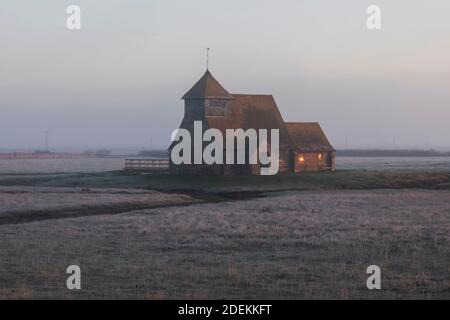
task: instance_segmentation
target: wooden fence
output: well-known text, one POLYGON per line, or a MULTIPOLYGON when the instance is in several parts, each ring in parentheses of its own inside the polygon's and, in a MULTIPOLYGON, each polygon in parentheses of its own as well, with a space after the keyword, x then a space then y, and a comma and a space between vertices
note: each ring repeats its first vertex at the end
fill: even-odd
POLYGON ((169 170, 169 160, 167 159, 126 159, 125 162, 125 170, 130 171, 165 171, 169 170))

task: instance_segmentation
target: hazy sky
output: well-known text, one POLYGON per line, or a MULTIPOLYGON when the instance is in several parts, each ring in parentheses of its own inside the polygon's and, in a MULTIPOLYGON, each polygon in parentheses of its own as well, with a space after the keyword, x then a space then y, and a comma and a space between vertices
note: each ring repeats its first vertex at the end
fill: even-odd
POLYGON ((446 0, 294 0, 290 1, 234 0, 129 0, 125 1, 103 0, 39 0, 3 0, 0 5, 0 149, 42 148, 46 129, 50 132, 50 146, 54 148, 149 148, 151 139, 154 147, 167 147, 170 134, 179 124, 183 115, 182 95, 195 83, 205 70, 205 47, 211 47, 211 72, 231 93, 254 93, 273 94, 286 121, 319 121, 335 147, 407 147, 450 148, 450 2, 446 0), (72 3, 82 8, 82 31, 66 30, 66 7, 72 3), (369 31, 366 26, 366 9, 372 3, 382 8, 382 31, 369 31))

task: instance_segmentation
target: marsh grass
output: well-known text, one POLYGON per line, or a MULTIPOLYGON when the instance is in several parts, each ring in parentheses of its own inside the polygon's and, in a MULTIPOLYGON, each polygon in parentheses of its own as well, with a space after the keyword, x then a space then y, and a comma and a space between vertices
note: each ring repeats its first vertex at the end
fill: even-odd
POLYGON ((0 226, 0 298, 119 299, 381 299, 450 298, 450 192, 423 190, 373 190, 369 191, 328 191, 284 192, 257 199, 135 211, 120 215, 84 217, 0 226), (76 263, 82 268, 82 291, 70 292, 65 287, 65 267, 76 263), (382 270, 382 291, 368 291, 365 286, 367 265, 378 264, 382 270))
POLYGON ((167 192, 205 192, 214 193, 244 191, 258 191, 265 192, 269 191, 310 190, 347 190, 351 189, 364 190, 389 188, 394 189, 417 188, 426 188, 447 189, 450 184, 450 172, 395 172, 361 171, 340 170, 335 172, 323 172, 268 176, 225 176, 221 177, 199 176, 172 176, 165 174, 132 174, 121 171, 117 171, 93 173, 67 173, 44 175, 6 175, 0 176, 0 186, 68 187, 85 188, 116 188, 149 189, 167 192))

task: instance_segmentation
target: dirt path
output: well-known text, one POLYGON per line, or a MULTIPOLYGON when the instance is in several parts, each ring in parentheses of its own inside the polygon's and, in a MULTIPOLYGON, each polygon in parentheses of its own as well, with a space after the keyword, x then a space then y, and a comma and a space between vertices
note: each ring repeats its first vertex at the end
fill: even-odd
POLYGON ((78 217, 83 217, 101 215, 115 215, 137 210, 152 209, 158 208, 184 206, 190 205, 199 202, 197 201, 186 200, 188 201, 178 201, 170 204, 166 203, 145 204, 133 203, 116 203, 113 205, 100 205, 77 207, 69 207, 56 209, 36 210, 31 210, 15 212, 15 211, 2 213, 0 217, 0 225, 22 224, 39 221, 55 219, 62 219, 78 217))

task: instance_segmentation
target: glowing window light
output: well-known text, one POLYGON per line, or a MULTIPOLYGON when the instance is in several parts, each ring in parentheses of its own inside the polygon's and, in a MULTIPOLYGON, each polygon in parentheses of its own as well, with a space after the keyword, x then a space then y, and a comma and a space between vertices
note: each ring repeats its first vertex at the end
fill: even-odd
POLYGON ((318 159, 321 160, 322 160, 322 155, 320 152, 318 155, 318 159))
POLYGON ((303 155, 300 155, 298 159, 299 162, 303 163, 305 160, 303 155))

